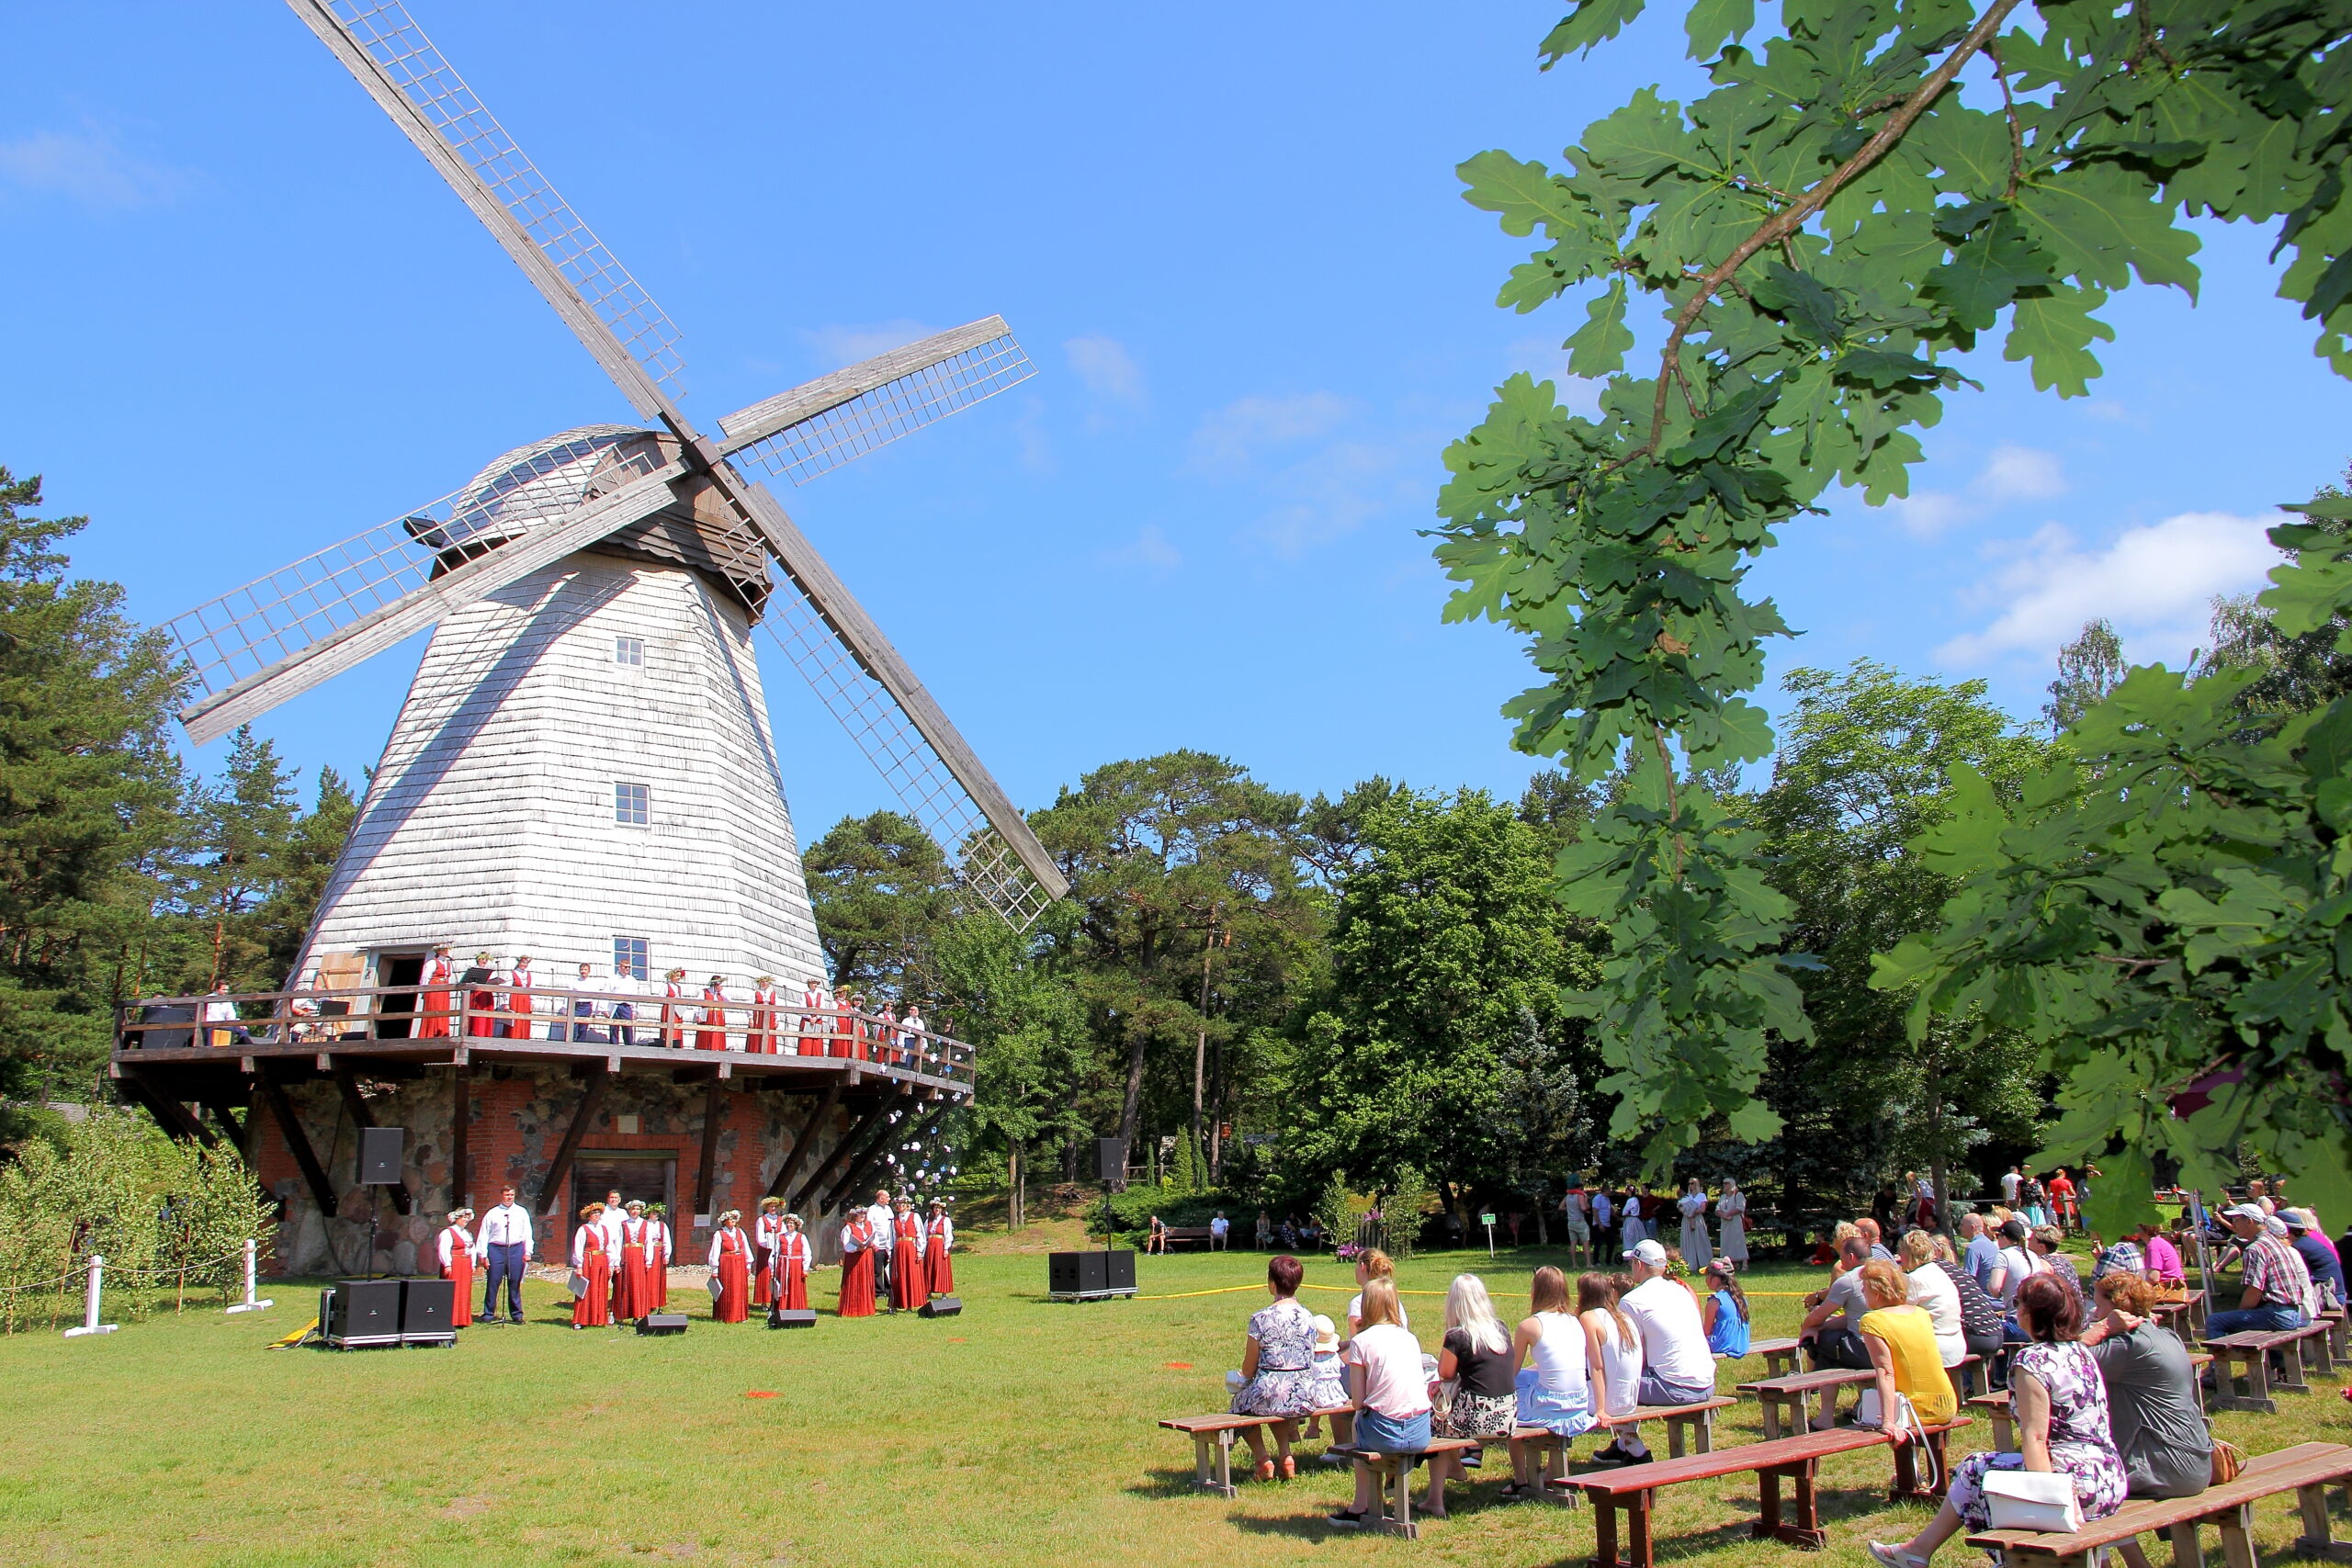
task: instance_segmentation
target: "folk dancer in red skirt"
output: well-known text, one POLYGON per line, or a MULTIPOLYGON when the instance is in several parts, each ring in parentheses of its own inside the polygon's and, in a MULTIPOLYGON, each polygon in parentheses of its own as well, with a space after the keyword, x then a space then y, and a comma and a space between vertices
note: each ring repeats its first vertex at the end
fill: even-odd
POLYGON ((610 1321, 611 1259, 601 1222, 605 1205, 593 1201, 581 1212, 582 1223, 575 1231, 571 1252, 571 1269, 582 1286, 575 1297, 571 1324, 575 1329, 609 1325, 610 1321))
POLYGON ((860 999, 855 993, 838 989, 833 996, 835 1010, 827 1052, 829 1057, 838 1059, 853 1058, 856 1054, 856 1032, 858 1026, 855 1010, 860 999))
POLYGON ((741 1229, 740 1211, 729 1210, 720 1216, 720 1227, 713 1236, 709 1258, 711 1276, 718 1287, 714 1294, 712 1317, 714 1322, 741 1323, 748 1316, 749 1278, 752 1261, 751 1237, 741 1229))
POLYGON ((753 1280, 751 1305, 754 1308, 764 1308, 772 1304, 775 1285, 775 1257, 784 1229, 782 1217, 783 1199, 771 1196, 763 1200, 752 1232, 760 1265, 753 1280))
POLYGON ((650 1204, 648 1208, 647 1266, 650 1277, 652 1306, 657 1311, 666 1309, 669 1267, 675 1255, 672 1233, 666 1223, 664 1207, 659 1204, 650 1204))
POLYGON ((664 998, 661 1010, 660 1043, 665 1047, 683 1048, 686 1043, 683 1027, 684 1009, 680 1004, 685 994, 684 983, 686 972, 683 967, 671 969, 665 977, 664 998))
POLYGON ((451 1036, 452 987, 455 972, 448 944, 436 945, 424 966, 421 980, 424 987, 419 1018, 415 1032, 417 1038, 438 1039, 451 1036))
POLYGON ((837 1315, 841 1317, 875 1315, 874 1265, 876 1236, 867 1210, 854 1208, 842 1230, 841 1241, 842 1259, 837 1315))
POLYGON ((803 1056, 820 1056, 825 1055, 826 1010, 831 1005, 823 980, 811 976, 805 983, 798 1022, 799 1026, 798 1054, 803 1056))
POLYGON ((725 1008, 724 976, 713 975, 702 994, 704 1005, 698 1013, 695 1049, 707 1051, 724 1051, 727 1047, 727 1030, 728 1017, 725 1008))
POLYGON ((775 1306, 787 1310, 808 1310, 808 1272, 813 1265, 813 1253, 799 1215, 784 1215, 784 1228, 779 1244, 775 1266, 776 1281, 775 1306))
POLYGON ((454 1327, 469 1326, 473 1320, 470 1293, 473 1272, 473 1256, 476 1244, 469 1227, 474 1216, 471 1209, 461 1207, 452 1210, 437 1241, 440 1277, 454 1282, 454 1296, 451 1323, 454 1327))
POLYGON ((761 976, 756 978, 744 1048, 747 1054, 777 1054, 778 1000, 773 976, 761 976))
POLYGON ((652 1312, 652 1281, 649 1266, 650 1225, 644 1216, 646 1205, 643 1200, 630 1200, 626 1206, 616 1257, 615 1311, 616 1321, 633 1322, 652 1312))
POLYGON ((464 987, 469 1015, 465 1028, 469 1037, 494 1037, 497 1021, 493 1016, 498 998, 495 987, 501 981, 493 964, 492 954, 486 953, 477 953, 474 964, 464 972, 459 983, 464 987))
POLYGON ((920 1307, 929 1299, 924 1265, 924 1247, 921 1224, 903 1197, 896 1204, 891 1276, 891 1304, 894 1312, 920 1307))
POLYGON ((929 1206, 929 1217, 926 1228, 925 1271, 928 1289, 933 1295, 952 1295, 955 1291, 951 1254, 954 1238, 953 1224, 943 1201, 933 1200, 929 1206))
POLYGON ((530 1040, 535 1006, 534 990, 535 979, 530 954, 518 954, 507 979, 508 991, 502 1004, 503 1010, 512 1016, 501 1020, 497 1032, 500 1038, 530 1040))

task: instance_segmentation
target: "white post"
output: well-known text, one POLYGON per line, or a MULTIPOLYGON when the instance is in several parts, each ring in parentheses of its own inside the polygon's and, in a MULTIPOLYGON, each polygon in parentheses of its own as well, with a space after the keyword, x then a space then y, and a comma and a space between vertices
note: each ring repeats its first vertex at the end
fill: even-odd
POLYGON ((82 1326, 66 1328, 62 1333, 65 1337, 109 1334, 117 1331, 118 1324, 100 1324, 103 1258, 94 1254, 89 1262, 85 1297, 85 1321, 82 1326))
POLYGON ((257 1299, 257 1242, 250 1237, 243 1242, 243 1259, 244 1300, 241 1303, 230 1305, 226 1310, 229 1314, 260 1310, 274 1305, 272 1299, 257 1299))

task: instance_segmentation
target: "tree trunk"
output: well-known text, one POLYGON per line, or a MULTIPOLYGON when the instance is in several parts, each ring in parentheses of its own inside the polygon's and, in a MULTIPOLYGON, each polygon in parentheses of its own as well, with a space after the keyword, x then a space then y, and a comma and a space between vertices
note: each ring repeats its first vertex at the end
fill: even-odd
MULTIPOLYGON (((1140 1096, 1144 1077, 1147 1037, 1138 1032, 1131 1044, 1118 1135, 1123 1144, 1131 1151, 1137 1127, 1140 1096)), ((1116 1190, 1125 1190, 1124 1177, 1114 1186, 1116 1190)))
POLYGON ((1025 1224, 1022 1145, 1016 1140, 1008 1143, 1008 1229, 1021 1230, 1025 1224))
POLYGON ((1951 1227, 1947 1163, 1942 1132, 1946 1109, 1941 1092, 1940 1055, 1931 1051, 1928 1076, 1930 1145, 1930 1176, 1938 1229, 1948 1232, 1951 1227))

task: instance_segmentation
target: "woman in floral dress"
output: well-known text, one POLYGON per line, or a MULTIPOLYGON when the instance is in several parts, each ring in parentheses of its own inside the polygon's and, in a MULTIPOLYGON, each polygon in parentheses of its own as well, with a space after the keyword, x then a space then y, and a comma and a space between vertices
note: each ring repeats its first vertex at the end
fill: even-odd
POLYGON ((2083 1325, 2078 1299, 2045 1273, 2028 1280, 2016 1299, 2017 1318, 2030 1342, 2013 1352, 2010 1373, 2013 1404, 2022 1453, 1970 1453, 1954 1465, 1946 1499, 1926 1529, 1902 1546, 1869 1541, 1867 1549, 1883 1568, 1924 1568, 1940 1545, 1962 1529, 1978 1533, 1992 1528, 1983 1482, 1988 1470, 2024 1470, 2068 1474, 2085 1520, 2103 1518, 2115 1513, 2127 1497, 2128 1471, 2112 1440, 2106 1392, 2096 1360, 2078 1339, 2083 1325))
MULTIPOLYGON (((1250 1318, 1240 1376, 1243 1380, 1231 1403, 1232 1414, 1295 1418, 1317 1408, 1313 1315, 1295 1299, 1305 1269, 1295 1258, 1285 1254, 1272 1258, 1268 1269, 1269 1290, 1274 1300, 1250 1318)), ((1297 1435, 1296 1419, 1279 1419, 1271 1423, 1283 1478, 1295 1476, 1295 1465, 1289 1450, 1297 1435)), ((1266 1452, 1262 1428, 1250 1427, 1244 1434, 1251 1449, 1257 1479, 1272 1480, 1278 1465, 1266 1452)))

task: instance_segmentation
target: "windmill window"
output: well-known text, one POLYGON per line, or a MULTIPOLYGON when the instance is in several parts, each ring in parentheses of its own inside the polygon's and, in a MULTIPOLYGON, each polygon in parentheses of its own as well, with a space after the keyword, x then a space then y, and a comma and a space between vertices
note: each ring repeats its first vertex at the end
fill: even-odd
POLYGON ((618 664, 630 667, 642 667, 645 663, 645 645, 642 638, 631 637, 616 637, 615 643, 615 661, 618 664))
POLYGON ((613 972, 617 976, 639 980, 647 978, 649 972, 649 942, 645 937, 616 935, 613 939, 613 972))
POLYGON ((619 825, 648 826, 650 814, 650 786, 642 783, 615 782, 615 819, 619 825))

